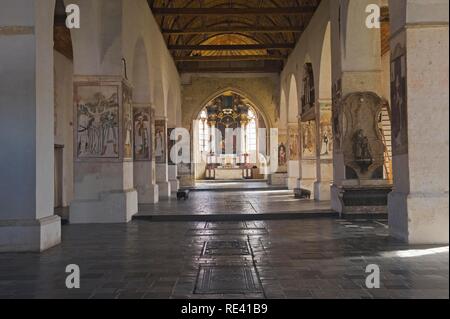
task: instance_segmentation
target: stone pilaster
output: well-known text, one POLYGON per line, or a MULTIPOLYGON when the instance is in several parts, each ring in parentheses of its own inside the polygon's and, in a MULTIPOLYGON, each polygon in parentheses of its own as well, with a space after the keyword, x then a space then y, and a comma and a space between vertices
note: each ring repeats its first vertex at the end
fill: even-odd
POLYGON ((168 122, 166 117, 156 117, 155 124, 155 148, 156 170, 156 181, 158 185, 159 189, 159 193, 160 199, 169 199, 171 196, 171 186, 169 181, 168 148, 168 141, 167 134, 168 122))
POLYGON ((317 168, 316 169, 317 159, 317 127, 315 117, 314 109, 312 109, 307 116, 303 115, 299 120, 300 138, 300 161, 299 159, 300 172, 296 193, 297 195, 302 193, 301 189, 311 191, 311 197, 314 197, 317 168))
MULTIPOLYGON (((358 184, 358 178, 350 178, 349 167, 346 163, 346 157, 351 156, 352 151, 346 153, 344 141, 347 130, 346 120, 344 115, 345 109, 343 99, 353 94, 368 92, 381 96, 382 92, 381 38, 379 29, 365 27, 367 15, 363 14, 341 15, 342 7, 339 0, 330 2, 331 10, 332 81, 333 117, 333 136, 334 140, 333 167, 333 183, 331 189, 332 208, 336 211, 343 213, 345 209, 342 200, 342 193, 349 180, 351 184, 358 184)), ((367 6, 375 2, 372 0, 360 0, 351 2, 352 10, 364 12, 367 6)))
POLYGON ((171 191, 172 196, 176 196, 176 194, 180 187, 180 182, 178 178, 178 173, 177 156, 176 152, 172 152, 172 149, 175 145, 177 141, 177 137, 171 135, 177 135, 176 128, 169 128, 167 132, 168 144, 168 175, 171 191), (172 138, 176 138, 173 141, 172 138))
POLYGON ((133 107, 134 125, 134 184, 138 192, 138 198, 139 204, 151 204, 158 203, 159 199, 159 188, 156 182, 156 169, 154 143, 155 129, 155 113, 150 103, 144 104, 138 104, 134 103, 133 107))
POLYGON ((448 1, 438 1, 434 3, 427 1, 405 1, 405 7, 398 5, 392 13, 392 18, 400 20, 407 10, 406 23, 396 25, 392 31, 391 46, 391 88, 394 191, 390 194, 388 204, 390 233, 395 237, 413 244, 448 244, 449 240, 449 141, 448 130, 449 124, 448 65, 448 1))
POLYGON ((0 16, 2 23, 0 30, 0 143, 1 147, 0 164, 0 252, 39 252, 59 244, 61 240, 61 222, 59 217, 54 215, 54 123, 53 32, 53 16, 45 13, 53 12, 52 1, 22 1, 19 7, 16 1, 3 1, 0 16))
MULTIPOLYGON (((287 186, 288 172, 288 149, 287 128, 279 128, 276 136, 271 136, 271 143, 272 139, 276 138, 276 146, 272 152, 276 152, 276 154, 270 154, 273 159, 277 158, 277 168, 276 172, 271 172, 268 177, 268 183, 272 186, 287 186)), ((273 162, 271 160, 269 163, 273 162)))
POLYGON ((316 118, 319 118, 316 130, 317 134, 317 178, 314 187, 314 198, 318 201, 331 200, 331 185, 333 177, 333 145, 331 101, 321 100, 318 103, 316 118))

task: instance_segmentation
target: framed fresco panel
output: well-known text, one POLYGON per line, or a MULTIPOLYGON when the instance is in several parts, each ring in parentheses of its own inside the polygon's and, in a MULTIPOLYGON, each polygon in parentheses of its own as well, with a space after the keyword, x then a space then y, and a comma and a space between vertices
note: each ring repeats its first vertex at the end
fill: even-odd
POLYGON ((302 122, 301 126, 302 134, 302 159, 315 159, 316 157, 316 122, 314 121, 309 121, 307 122, 302 122))
POLYGON ((124 133, 123 140, 123 155, 124 159, 133 159, 133 117, 132 94, 132 89, 127 84, 123 84, 122 90, 122 94, 123 100, 122 98, 123 110, 123 135, 124 133))
POLYGON ((299 160, 299 130, 297 125, 293 126, 291 126, 290 125, 288 135, 289 133, 289 160, 291 161, 295 161, 299 160))
POLYGON ((134 110, 133 118, 134 128, 134 157, 135 161, 151 161, 152 157, 152 143, 151 136, 152 138, 151 116, 149 107, 136 107, 135 105, 134 110))
POLYGON ((87 83, 76 83, 74 95, 75 97, 75 137, 75 154, 77 160, 92 159, 120 159, 121 132, 120 123, 121 114, 120 105, 120 85, 105 85, 93 82, 87 83))
POLYGON ((155 123, 155 160, 157 164, 163 164, 167 163, 167 151, 166 147, 167 143, 166 141, 167 137, 166 129, 167 125, 166 120, 156 120, 155 123))

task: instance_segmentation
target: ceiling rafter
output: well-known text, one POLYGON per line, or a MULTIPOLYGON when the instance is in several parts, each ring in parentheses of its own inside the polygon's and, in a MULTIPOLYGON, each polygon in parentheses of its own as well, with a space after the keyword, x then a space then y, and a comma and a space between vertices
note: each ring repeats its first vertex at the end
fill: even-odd
POLYGON ((153 8, 152 12, 156 16, 227 16, 251 16, 249 15, 258 16, 258 15, 269 16, 279 15, 286 16, 301 15, 314 13, 316 8, 312 6, 302 6, 300 7, 292 7, 262 8, 222 8, 218 7, 210 8, 153 8))
POLYGON ((208 71, 213 72, 239 72, 243 71, 256 72, 281 71, 288 56, 307 26, 321 0, 170 0, 147 0, 165 39, 180 72, 208 71))

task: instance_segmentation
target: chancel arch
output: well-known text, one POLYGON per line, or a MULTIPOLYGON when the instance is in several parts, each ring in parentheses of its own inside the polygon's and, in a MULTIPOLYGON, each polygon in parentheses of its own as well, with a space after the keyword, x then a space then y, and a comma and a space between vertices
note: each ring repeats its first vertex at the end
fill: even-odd
POLYGON ((204 103, 193 122, 192 142, 195 166, 194 175, 196 180, 208 179, 214 180, 265 179, 264 168, 269 142, 267 137, 269 136, 267 118, 261 109, 257 104, 240 92, 234 89, 225 89, 209 98, 208 102, 204 103))

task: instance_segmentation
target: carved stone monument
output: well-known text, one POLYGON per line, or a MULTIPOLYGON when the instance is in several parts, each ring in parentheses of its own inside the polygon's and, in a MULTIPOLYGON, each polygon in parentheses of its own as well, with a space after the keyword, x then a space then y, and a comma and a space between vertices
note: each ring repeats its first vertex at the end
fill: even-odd
POLYGON ((341 107, 342 113, 342 148, 344 156, 346 179, 342 184, 340 192, 343 209, 343 213, 352 214, 387 213, 387 196, 393 188, 385 178, 384 169, 384 153, 385 147, 382 134, 378 126, 378 120, 386 101, 373 92, 357 92, 347 95, 342 101, 341 107))

